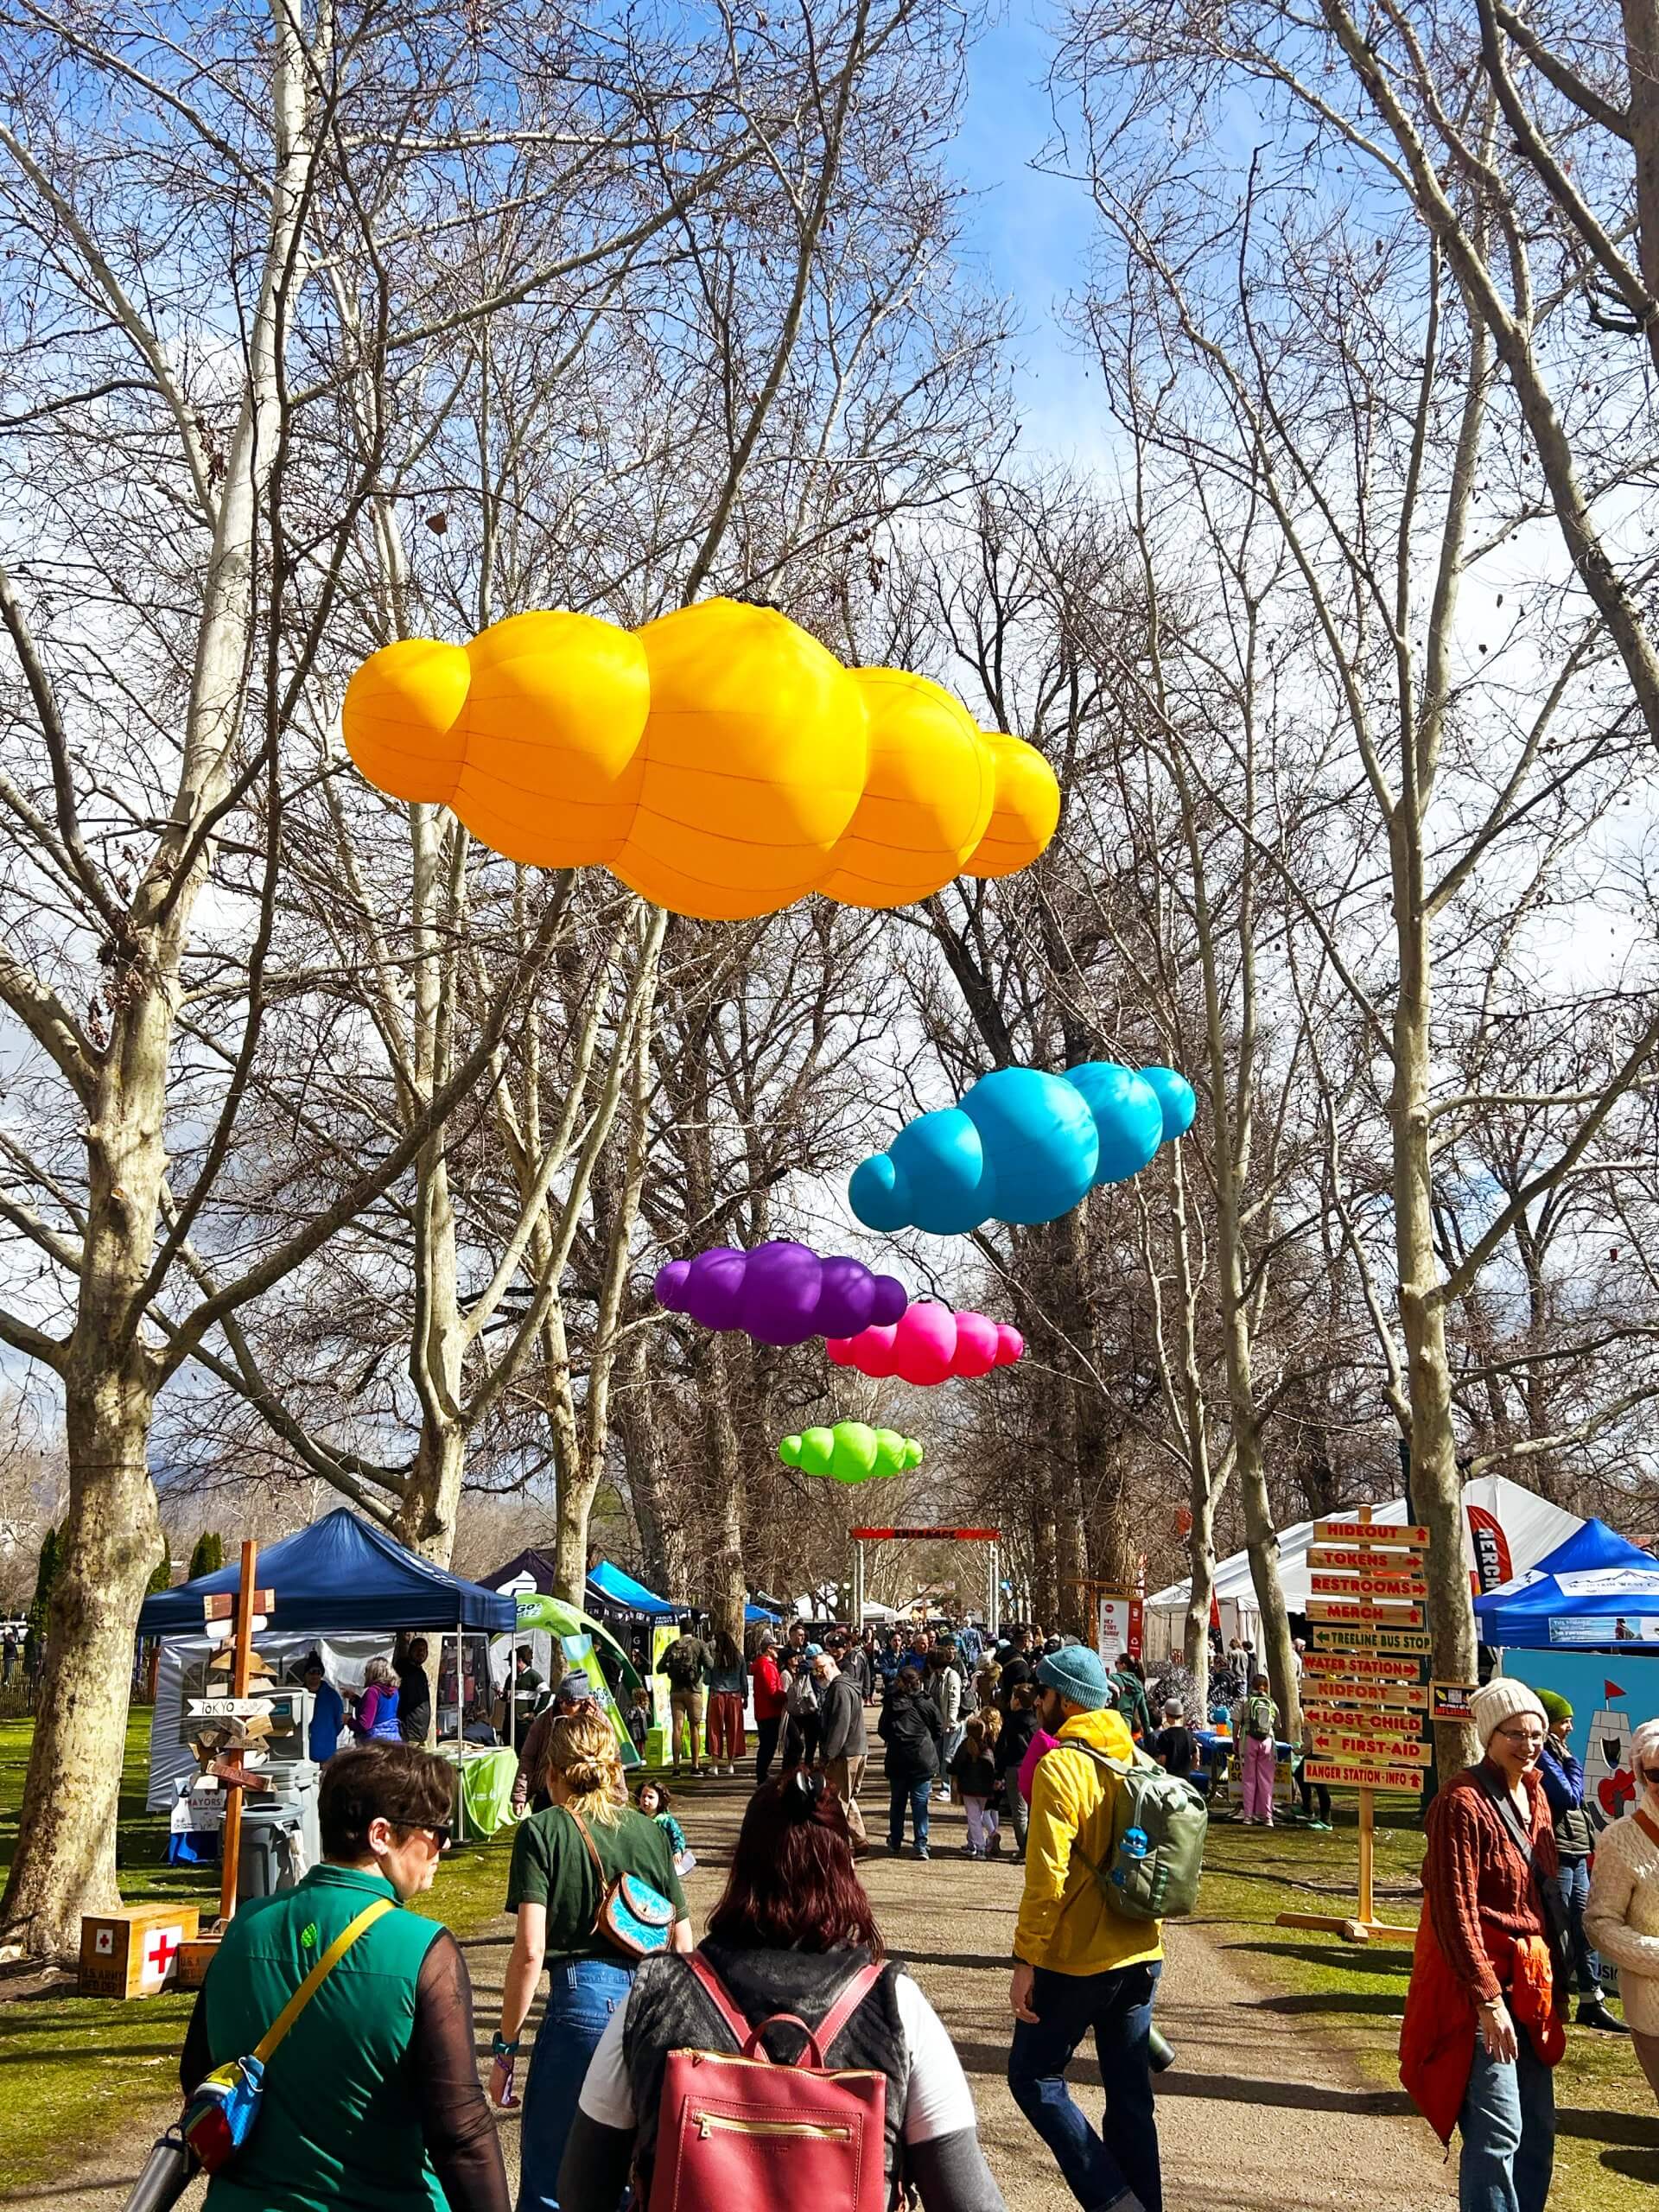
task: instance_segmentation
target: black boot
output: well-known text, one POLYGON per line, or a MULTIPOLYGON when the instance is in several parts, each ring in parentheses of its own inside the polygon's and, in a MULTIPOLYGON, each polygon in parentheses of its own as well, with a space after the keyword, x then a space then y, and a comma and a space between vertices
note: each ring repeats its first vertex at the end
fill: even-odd
POLYGON ((1580 1998, 1576 2016, 1576 2024, 1593 2029, 1620 2035, 1628 2033, 1627 2028, 1609 2012, 1603 1998, 1599 1994, 1580 1998))

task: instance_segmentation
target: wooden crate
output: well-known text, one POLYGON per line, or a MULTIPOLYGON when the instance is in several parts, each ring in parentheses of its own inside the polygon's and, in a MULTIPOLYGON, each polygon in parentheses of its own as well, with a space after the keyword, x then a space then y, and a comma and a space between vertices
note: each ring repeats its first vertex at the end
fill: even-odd
POLYGON ((175 1982, 181 1947, 198 1936, 200 1908, 196 1904, 166 1901, 126 1907, 112 1914, 85 1916, 82 1920, 79 1964, 79 1991, 82 1995, 124 1999, 149 1995, 175 1982))
POLYGON ((195 1989, 200 1987, 219 1946, 220 1937, 217 1933, 200 1936, 194 1940, 188 1939, 181 1945, 176 1968, 176 1985, 182 1989, 195 1989))

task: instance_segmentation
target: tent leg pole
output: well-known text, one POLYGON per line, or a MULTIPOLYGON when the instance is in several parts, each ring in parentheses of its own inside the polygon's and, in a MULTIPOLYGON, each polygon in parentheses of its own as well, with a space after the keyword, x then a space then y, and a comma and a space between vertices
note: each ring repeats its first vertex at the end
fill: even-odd
POLYGON ((455 1841, 466 1840, 464 1782, 465 1713, 463 1620, 458 1619, 456 1635, 457 1639, 456 1797, 456 1816, 455 1841))

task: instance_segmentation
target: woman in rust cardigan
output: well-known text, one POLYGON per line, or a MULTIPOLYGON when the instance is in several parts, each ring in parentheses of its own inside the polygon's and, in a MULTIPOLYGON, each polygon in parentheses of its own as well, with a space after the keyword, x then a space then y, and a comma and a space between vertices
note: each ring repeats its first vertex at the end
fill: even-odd
POLYGON ((1499 1677, 1477 1694, 1471 1705, 1485 1756, 1442 1789, 1429 1806, 1422 1908, 1402 2034, 1401 2077, 1410 2096, 1445 2142, 1460 2129, 1459 2212, 1544 2212, 1554 2165, 1554 2115, 1552 2071, 1565 2049, 1539 1884, 1558 1873, 1552 1818, 1536 1769, 1548 1730, 1544 1709, 1529 1687, 1499 1677))

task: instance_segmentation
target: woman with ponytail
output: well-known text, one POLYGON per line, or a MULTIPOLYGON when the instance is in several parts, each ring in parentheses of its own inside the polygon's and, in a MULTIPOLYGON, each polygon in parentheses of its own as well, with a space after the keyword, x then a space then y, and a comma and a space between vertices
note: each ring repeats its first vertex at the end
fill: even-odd
POLYGON ((600 1912, 611 1883, 631 1875, 673 1903, 672 1947, 689 1951, 692 1941, 685 1902, 664 1830, 628 1804, 615 1730, 597 1705, 589 1702, 553 1721, 547 1735, 543 1787, 553 1802, 520 1827, 516 1835, 505 1906, 518 1919, 505 1980, 489 2094, 498 2107, 510 2106, 519 2036, 545 1964, 550 1978, 548 1998, 524 2085, 518 2212, 559 2212, 557 2175, 588 2063, 608 2023, 625 2004, 638 1961, 625 1955, 599 1927, 600 1912))
MULTIPOLYGON (((728 1879, 696 1957, 723 1988, 728 2005, 756 2030, 773 2063, 791 2064, 865 1968, 880 1967, 867 1992, 830 2034, 824 2065, 884 2075, 886 2201, 896 2206, 914 2189, 925 2212, 1006 2212, 979 2142, 971 2092, 949 2035, 917 1983, 885 1956, 869 1899, 856 1874, 844 1806, 823 1777, 802 1770, 757 1789, 746 1811, 728 1879)), ((608 2023, 588 2069, 558 2183, 563 2212, 614 2212, 631 2174, 637 2174, 636 2203, 658 2201, 651 2195, 665 2071, 672 2050, 735 2049, 730 2023, 715 2012, 690 1961, 658 1956, 642 1966, 626 2003, 608 2023)), ((776 2203, 796 2201, 780 2190, 776 2203)))

